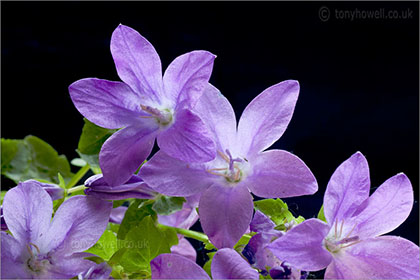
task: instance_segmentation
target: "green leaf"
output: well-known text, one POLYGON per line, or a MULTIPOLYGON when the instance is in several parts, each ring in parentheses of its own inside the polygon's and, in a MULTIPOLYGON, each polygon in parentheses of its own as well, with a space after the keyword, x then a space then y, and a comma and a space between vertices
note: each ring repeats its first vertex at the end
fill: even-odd
POLYGON ((108 261, 118 249, 117 237, 116 236, 113 232, 109 230, 105 230, 105 231, 101 237, 93 247, 89 248, 86 252, 94 254, 100 257, 106 261, 108 261))
POLYGON ((253 235, 257 234, 256 233, 252 233, 250 234, 246 234, 242 236, 238 242, 234 245, 234 249, 240 253, 242 252, 245 247, 249 242, 253 235))
POLYGON ((143 218, 149 216, 153 216, 154 219, 156 219, 156 214, 152 208, 153 202, 154 201, 148 200, 136 199, 128 208, 123 219, 118 231, 118 236, 117 234, 118 239, 125 239, 127 233, 133 228, 139 225, 143 218))
POLYGON ((86 161, 80 158, 73 158, 75 159, 71 160, 71 164, 78 167, 82 167, 86 165, 87 163, 86 161))
POLYGON ((60 173, 66 182, 70 180, 73 175, 70 170, 70 165, 67 159, 64 155, 59 155, 49 144, 38 138, 30 135, 21 140, 15 139, 1 139, 1 154, 2 168, 1 173, 16 182, 16 183, 30 179, 35 179, 46 180, 58 184, 59 180, 57 174, 60 173))
POLYGON ((133 228, 127 233, 125 241, 125 247, 127 249, 120 259, 120 263, 124 268, 125 271, 130 273, 145 274, 150 275, 151 271, 150 266, 150 261, 157 256, 163 253, 170 253, 170 247, 164 233, 158 229, 152 217, 148 216, 141 221, 138 226, 133 228))
POLYGON ((3 204, 4 197, 7 192, 8 191, 1 191, 1 195, 0 199, 1 197, 0 201, 1 199, 0 203, 3 204))
POLYGON ((85 118, 84 119, 85 123, 79 140, 78 147, 78 151, 83 154, 90 155, 99 154, 100 151, 103 144, 113 133, 117 131, 116 129, 108 129, 100 127, 92 123, 85 118))
POLYGON ((178 238, 177 233, 174 229, 168 228, 159 228, 160 231, 165 235, 165 239, 167 240, 169 247, 171 247, 178 244, 179 243, 179 239, 178 238))
POLYGON ((162 215, 170 215, 182 209, 183 205, 183 204, 186 200, 182 197, 172 197, 161 195, 155 201, 152 208, 157 214, 162 215))
POLYGON ((65 181, 63 177, 59 172, 58 174, 59 186, 64 189, 66 189, 66 185, 65 181))
POLYGON ((325 222, 327 222, 324 214, 324 206, 322 205, 320 210, 319 210, 317 218, 325 222))
POLYGON ((211 272, 211 268, 212 260, 214 256, 217 253, 215 252, 211 252, 207 253, 207 254, 209 258, 209 260, 204 264, 203 268, 210 277, 211 279, 212 277, 211 272))
POLYGON ((293 215, 288 209, 287 204, 280 199, 265 199, 263 200, 255 201, 254 204, 255 208, 263 213, 271 219, 276 225, 275 229, 280 230, 285 230, 289 227, 284 224, 293 222, 293 223, 297 224, 305 220, 300 215, 297 219, 293 215))

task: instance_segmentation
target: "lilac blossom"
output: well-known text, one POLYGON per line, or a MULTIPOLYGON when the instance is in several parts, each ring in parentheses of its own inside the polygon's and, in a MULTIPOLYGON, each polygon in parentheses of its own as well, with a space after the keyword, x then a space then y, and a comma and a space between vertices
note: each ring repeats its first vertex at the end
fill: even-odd
POLYGON ((87 270, 95 263, 84 258, 93 255, 83 252, 95 244, 106 228, 112 206, 110 202, 102 201, 91 197, 81 196, 74 196, 65 201, 59 208, 51 221, 53 206, 52 199, 44 189, 33 182, 24 182, 6 192, 3 204, 4 218, 12 235, 1 231, 1 278, 72 278, 87 270))
MULTIPOLYGON (((198 206, 199 196, 195 195, 190 197, 187 197, 182 209, 170 215, 158 215, 158 222, 161 224, 174 227, 188 229, 198 220, 198 214, 195 208, 198 206)), ((197 253, 196 251, 189 241, 180 234, 178 234, 179 243, 171 247, 171 251, 172 253, 181 255, 190 259, 195 262, 196 260, 197 253)))
POLYGON ((368 164, 362 153, 358 152, 339 166, 330 179, 324 198, 324 212, 327 223, 317 219, 308 219, 290 230, 282 237, 273 242, 268 248, 280 259, 285 259, 294 266, 304 270, 314 271, 326 268, 325 278, 330 279, 344 278, 349 279, 419 279, 419 247, 410 241, 396 236, 380 236, 395 229, 408 217, 413 205, 413 189, 407 176, 402 173, 395 175, 386 181, 369 197, 370 181, 368 164))
POLYGON ((158 193, 146 185, 141 178, 136 175, 132 175, 127 181, 121 184, 116 186, 112 186, 107 183, 104 178, 102 174, 98 174, 90 177, 86 180, 84 184, 87 188, 84 193, 89 196, 93 196, 105 200, 119 200, 131 198, 148 199, 154 199, 158 193))
POLYGON ((186 196, 202 193, 199 204, 199 211, 201 224, 204 231, 217 248, 233 247, 247 229, 251 221, 253 212, 253 200, 250 190, 257 196, 268 198, 277 197, 290 197, 315 193, 318 187, 315 178, 305 163, 296 156, 283 150, 276 150, 264 151, 274 143, 284 132, 292 116, 299 91, 299 85, 297 81, 285 81, 267 89, 254 99, 247 107, 242 115, 237 129, 234 111, 229 102, 215 87, 209 85, 194 108, 205 122, 212 134, 215 141, 218 155, 213 161, 199 164, 193 164, 184 162, 169 156, 163 151, 159 151, 141 168, 139 175, 150 187, 163 194, 173 196, 186 196))
MULTIPOLYGON (((162 254, 151 261, 152 279, 211 279, 204 270, 194 262, 187 258, 176 254, 162 254)), ((257 271, 250 266, 247 261, 240 256, 235 250, 229 248, 225 248, 220 250, 214 255, 211 266, 211 272, 213 279, 259 279, 259 275, 257 271)))
POLYGON ((166 153, 176 158, 190 162, 205 162, 211 160, 215 157, 214 144, 202 120, 190 110, 200 96, 210 77, 215 56, 207 51, 193 51, 177 57, 168 67, 162 77, 161 61, 153 46, 135 30, 120 24, 113 33, 111 40, 111 51, 119 77, 124 82, 117 82, 93 78, 82 79, 73 83, 69 88, 71 98, 78 111, 90 121, 101 127, 112 129, 123 128, 111 136, 104 144, 100 152, 99 161, 105 179, 111 186, 120 185, 127 181, 145 159, 149 156, 156 137, 159 147, 166 153))

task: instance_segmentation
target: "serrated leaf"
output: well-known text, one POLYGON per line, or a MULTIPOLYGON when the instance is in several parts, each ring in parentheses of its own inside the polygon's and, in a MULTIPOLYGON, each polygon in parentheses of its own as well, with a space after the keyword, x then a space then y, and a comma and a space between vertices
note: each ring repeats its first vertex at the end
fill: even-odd
POLYGON ((146 216, 139 224, 139 225, 131 229, 126 235, 125 244, 127 249, 120 259, 120 263, 126 272, 139 274, 150 273, 150 261, 157 256, 163 253, 170 253, 170 247, 164 233, 158 229, 152 217, 146 216))
POLYGON ((63 177, 64 181, 68 182, 73 175, 70 170, 70 165, 67 159, 64 155, 59 155, 49 144, 35 136, 29 135, 22 140, 16 139, 1 139, 1 154, 2 168, 1 173, 16 182, 16 183, 30 179, 35 179, 46 180, 58 184, 59 180, 57 174, 60 173, 63 177))
POLYGON ((94 254, 100 257, 106 261, 110 260, 110 259, 118 249, 117 237, 116 236, 113 232, 109 230, 105 230, 101 237, 100 238, 95 245, 88 249, 86 252, 94 254))
POLYGON ((117 234, 118 239, 125 239, 127 233, 133 228, 139 225, 143 218, 149 216, 153 216, 154 219, 156 219, 156 214, 152 208, 152 201, 139 199, 136 199, 128 208, 122 221, 118 231, 118 236, 117 234))
POLYGON ((325 217, 324 210, 324 206, 322 205, 318 213, 317 218, 325 222, 327 222, 325 217))
POLYGON ((155 201, 152 208, 157 214, 162 215, 170 215, 182 209, 183 205, 183 204, 186 200, 182 197, 172 197, 161 195, 155 201))

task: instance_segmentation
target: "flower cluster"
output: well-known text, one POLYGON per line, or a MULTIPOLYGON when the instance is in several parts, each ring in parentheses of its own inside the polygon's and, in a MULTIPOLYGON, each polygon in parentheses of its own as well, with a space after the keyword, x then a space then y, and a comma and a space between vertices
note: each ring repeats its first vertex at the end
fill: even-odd
POLYGON ((152 44, 132 28, 120 24, 112 34, 111 51, 121 82, 92 78, 82 79, 70 85, 69 92, 74 105, 96 132, 89 131, 95 143, 105 135, 98 154, 84 153, 79 142, 81 170, 67 181, 59 174, 58 183, 26 180, 7 192, 2 205, 2 237, 1 278, 74 278, 84 279, 109 278, 200 279, 303 279, 313 272, 325 269, 325 278, 368 279, 419 279, 420 250, 416 244, 398 236, 381 236, 397 228, 408 217, 414 202, 413 190, 408 177, 401 173, 389 179, 370 195, 369 167, 365 158, 359 151, 342 163, 333 174, 326 189, 323 206, 318 219, 295 218, 280 199, 314 194, 318 189, 316 178, 306 164, 297 156, 284 150, 269 149, 284 133, 292 117, 300 90, 299 83, 294 80, 283 81, 264 90, 246 107, 237 124, 234 110, 228 100, 209 81, 216 56, 207 51, 193 51, 174 58, 163 74, 159 56, 152 44), (185 237, 203 241, 210 260, 202 267, 196 263, 197 251, 185 237), (90 168, 95 173, 81 185, 73 187, 90 168), (198 219, 204 233, 190 230, 198 219), (151 155, 156 140, 159 151, 151 155), (252 194, 263 199, 255 202, 252 194))

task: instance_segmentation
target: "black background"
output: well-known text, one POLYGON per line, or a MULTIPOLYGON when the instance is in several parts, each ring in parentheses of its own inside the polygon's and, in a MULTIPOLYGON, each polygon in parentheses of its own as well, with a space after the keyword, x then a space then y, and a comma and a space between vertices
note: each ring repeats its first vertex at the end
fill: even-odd
MULTIPOLYGON (((297 79, 300 83, 301 91, 291 123, 283 136, 272 148, 280 148, 293 152, 306 162, 318 180, 319 190, 315 195, 285 200, 294 212, 308 218, 315 216, 322 204, 323 193, 330 177, 338 165, 359 150, 367 157, 370 166, 372 190, 396 173, 403 172, 411 179, 415 193, 415 202, 412 213, 406 222, 391 234, 403 236, 418 244, 419 240, 418 203, 419 167, 419 51, 418 2, 343 2, 80 2, 7 2, 1 1, 1 133, 3 138, 22 138, 29 134, 35 135, 48 142, 60 153, 71 159, 78 156, 75 151, 83 124, 82 118, 71 102, 67 88, 73 82, 82 78, 91 77, 118 80, 109 47, 112 32, 120 22, 136 29, 154 45, 161 58, 164 70, 175 57, 191 50, 204 49, 217 55, 211 81, 231 102, 238 117, 249 102, 267 87, 287 79, 297 79), (336 11, 357 11, 382 9, 386 12, 396 10, 402 15, 411 9, 412 18, 400 19, 342 19, 336 17, 336 11), (319 15, 322 7, 322 16, 326 16, 324 6, 330 11, 329 20, 323 21, 319 15)), ((13 182, 2 178, 2 189, 13 187, 13 182)))

